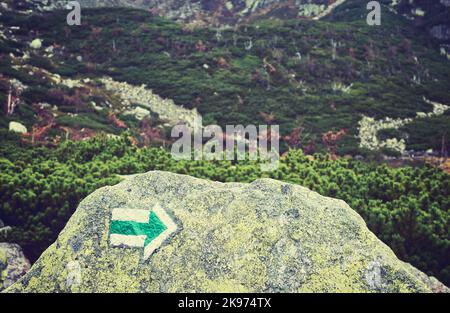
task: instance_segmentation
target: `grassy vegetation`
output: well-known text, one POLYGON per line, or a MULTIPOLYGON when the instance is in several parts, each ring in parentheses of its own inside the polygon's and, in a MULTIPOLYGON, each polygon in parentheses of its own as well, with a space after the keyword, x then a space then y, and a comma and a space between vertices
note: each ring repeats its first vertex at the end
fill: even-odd
MULTIPOLYGON (((31 30, 38 31, 46 46, 53 44, 64 45, 65 52, 54 57, 53 71, 69 76, 78 75, 94 77, 106 74, 116 79, 136 84, 145 83, 161 96, 174 99, 176 103, 190 108, 197 107, 208 123, 229 124, 248 124, 267 123, 262 113, 275 115, 270 123, 279 123, 282 135, 288 135, 295 127, 303 127, 305 135, 314 140, 320 149, 320 135, 330 130, 348 129, 348 134, 339 149, 343 153, 358 153, 357 125, 362 114, 378 118, 390 117, 399 118, 414 117, 417 112, 430 112, 432 106, 423 101, 424 96, 432 100, 449 104, 450 65, 438 52, 437 44, 424 32, 418 31, 402 18, 388 11, 383 12, 383 24, 378 27, 369 27, 360 16, 365 7, 360 3, 350 1, 327 20, 314 23, 300 20, 276 21, 266 20, 232 29, 190 29, 158 17, 151 17, 147 12, 129 9, 96 9, 83 11, 83 24, 78 27, 66 27, 64 14, 60 12, 22 17, 5 15, 0 18, 5 24, 21 26, 21 35, 27 36, 31 30), (346 91, 334 86, 351 87, 346 91), (76 56, 81 56, 84 61, 78 62, 76 56)), ((440 128, 426 129, 412 126, 406 129, 412 138, 430 138, 430 143, 440 142, 445 130, 440 128)), ((435 144, 418 143, 413 139, 408 143, 410 148, 434 148, 435 144)), ((49 68, 49 64, 38 58, 33 58, 33 63, 49 68)), ((448 114, 440 119, 450 125, 448 114)))

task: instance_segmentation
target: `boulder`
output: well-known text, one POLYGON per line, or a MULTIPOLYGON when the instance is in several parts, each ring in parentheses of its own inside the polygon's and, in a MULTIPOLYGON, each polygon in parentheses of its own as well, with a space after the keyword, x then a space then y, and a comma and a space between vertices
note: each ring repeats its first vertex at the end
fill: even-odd
POLYGON ((0 291, 10 286, 27 272, 30 268, 30 262, 26 258, 23 253, 21 247, 15 244, 5 243, 0 243, 0 291))
POLYGON ((46 250, 28 273, 6 291, 9 292, 250 292, 428 292, 449 291, 439 281, 424 274, 409 264, 400 261, 390 249, 368 230, 362 218, 343 201, 324 197, 303 187, 268 179, 258 180, 250 184, 214 182, 176 174, 156 171, 127 177, 118 185, 101 188, 83 200, 56 241, 46 250))
POLYGON ((27 129, 23 124, 16 122, 10 122, 9 125, 9 131, 18 133, 23 134, 27 133, 27 129))
POLYGON ((147 117, 151 115, 151 112, 148 110, 140 107, 136 107, 131 110, 124 112, 124 115, 130 115, 134 116, 137 120, 142 120, 147 117))
POLYGON ((450 40, 450 26, 446 25, 436 25, 431 28, 430 32, 433 37, 439 39, 439 40, 443 40, 445 41, 450 40))
POLYGON ((42 40, 37 38, 38 39, 34 39, 30 44, 30 47, 37 50, 42 48, 42 40))

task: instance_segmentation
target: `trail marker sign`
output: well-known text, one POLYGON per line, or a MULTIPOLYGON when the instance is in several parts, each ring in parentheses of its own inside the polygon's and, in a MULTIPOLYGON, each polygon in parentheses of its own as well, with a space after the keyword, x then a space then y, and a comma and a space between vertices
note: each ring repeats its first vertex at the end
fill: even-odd
POLYGON ((144 249, 144 260, 147 260, 153 253, 157 249, 177 230, 177 225, 160 205, 156 204, 152 209, 130 209, 118 208, 112 210, 110 227, 109 232, 110 245, 116 247, 132 247, 144 249))

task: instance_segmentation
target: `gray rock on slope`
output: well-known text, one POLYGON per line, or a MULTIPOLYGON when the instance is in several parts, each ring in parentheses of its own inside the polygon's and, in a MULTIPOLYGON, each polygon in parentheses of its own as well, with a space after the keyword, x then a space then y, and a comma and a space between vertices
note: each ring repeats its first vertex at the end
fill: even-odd
MULTIPOLYGON (((266 14, 274 10, 281 9, 292 11, 292 16, 310 17, 312 15, 317 15, 333 5, 327 0, 298 0, 294 1, 288 0, 238 0, 222 1, 200 0, 94 0, 78 0, 82 8, 97 7, 129 7, 150 10, 168 18, 178 21, 187 22, 205 20, 212 22, 218 19, 222 21, 235 22, 243 17, 257 15, 260 13, 266 14)), ((51 0, 52 4, 57 7, 65 6, 68 1, 62 0, 51 0)))
POLYGON ((390 249, 368 230, 362 218, 343 201, 324 197, 303 187, 267 179, 258 180, 251 184, 213 182, 165 172, 151 172, 128 178, 118 185, 97 190, 82 202, 54 244, 48 248, 25 276, 7 290, 7 292, 422 292, 449 291, 434 278, 428 277, 410 265, 399 260, 390 249))
MULTIPOLYGON (((18 280, 22 276, 29 270, 31 266, 29 262, 24 255, 22 251, 21 247, 15 244, 5 243, 0 243, 0 291, 8 287, 18 280)), ((2 223, 0 219, 0 228, 2 223)))

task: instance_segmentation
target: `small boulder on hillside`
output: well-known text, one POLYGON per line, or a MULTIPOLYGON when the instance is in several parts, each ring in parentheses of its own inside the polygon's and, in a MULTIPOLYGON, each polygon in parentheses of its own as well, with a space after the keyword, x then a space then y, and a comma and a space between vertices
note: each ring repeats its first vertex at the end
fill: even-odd
POLYGON ((14 132, 21 134, 23 134, 27 133, 27 129, 26 126, 18 122, 13 122, 13 121, 9 123, 9 131, 14 132))
POLYGON ((42 40, 38 38, 36 39, 35 39, 30 43, 30 47, 37 50, 42 48, 42 40))
POLYGON ((300 186, 267 179, 258 180, 250 184, 214 182, 166 172, 151 172, 144 174, 131 176, 116 186, 101 188, 83 200, 55 243, 48 248, 25 276, 6 291, 11 292, 295 292, 444 292, 449 290, 437 280, 429 277, 410 265, 399 260, 391 250, 368 230, 362 218, 343 201, 325 197, 300 186))
POLYGON ((21 247, 15 244, 5 243, 0 243, 0 291, 10 286, 26 273, 30 269, 31 265, 24 255, 22 251, 21 247))

